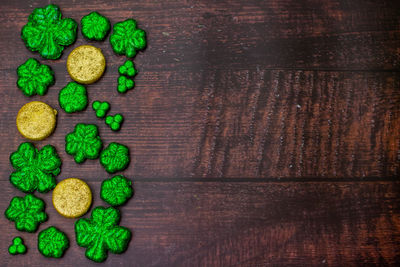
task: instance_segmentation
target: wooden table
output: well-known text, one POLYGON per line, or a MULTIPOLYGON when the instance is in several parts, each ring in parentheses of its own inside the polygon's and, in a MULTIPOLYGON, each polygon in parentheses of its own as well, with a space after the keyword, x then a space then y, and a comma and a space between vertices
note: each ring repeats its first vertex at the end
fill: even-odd
MULTIPOLYGON (((95 159, 78 166, 64 150, 64 137, 78 122, 98 124, 104 144, 115 141, 128 145, 131 150, 131 164, 124 174, 134 180, 135 197, 123 207, 121 224, 133 230, 133 238, 127 252, 121 255, 110 254, 104 266, 210 266, 321 265, 340 266, 363 265, 400 265, 400 2, 383 0, 355 1, 334 0, 204 1, 110 1, 102 0, 80 1, 63 0, 53 2, 61 6, 64 16, 79 20, 91 11, 99 11, 114 23, 133 17, 148 34, 148 49, 134 59, 140 74, 136 78, 136 88, 125 95, 116 92, 117 69, 126 59, 112 52, 109 42, 87 42, 80 33, 76 43, 66 49, 60 60, 45 60, 27 50, 20 38, 20 31, 32 9, 48 5, 48 0, 7 0, 1 2, 0 79, 0 136, 1 212, 5 210, 13 196, 22 194, 8 182, 8 177, 13 170, 7 158, 25 139, 18 133, 14 123, 17 112, 24 103, 34 100, 43 100, 59 110, 57 129, 51 137, 36 144, 39 148, 48 143, 56 147, 63 161, 62 171, 57 180, 78 176, 88 182, 94 193, 94 206, 105 205, 98 197, 101 180, 110 177, 95 159), (69 115, 58 108, 58 92, 71 80, 66 71, 66 57, 74 47, 89 43, 101 48, 107 60, 107 71, 100 81, 87 87, 90 100, 108 100, 112 106, 111 115, 120 112, 126 117, 120 133, 113 133, 91 110, 69 115), (16 87, 16 68, 31 56, 54 68, 57 82, 45 96, 25 97, 16 87)), ((49 221, 41 225, 39 231, 54 224, 68 234, 72 245, 61 260, 43 258, 37 250, 37 235, 16 231, 15 226, 1 215, 0 266, 96 266, 84 256, 85 249, 75 245, 74 220, 61 217, 51 204, 51 194, 34 193, 46 201, 49 221), (25 256, 10 256, 6 250, 14 236, 23 236, 29 250, 25 256)))

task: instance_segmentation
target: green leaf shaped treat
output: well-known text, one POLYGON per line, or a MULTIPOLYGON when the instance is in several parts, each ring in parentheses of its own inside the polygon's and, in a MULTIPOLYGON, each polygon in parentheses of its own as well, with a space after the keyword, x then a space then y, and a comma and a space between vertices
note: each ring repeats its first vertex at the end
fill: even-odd
POLYGON ((101 187, 100 197, 106 202, 112 206, 118 206, 122 205, 128 201, 133 195, 132 182, 128 179, 122 175, 117 175, 109 179, 107 179, 102 182, 101 187))
POLYGON ((106 114, 110 108, 110 104, 107 102, 106 101, 102 102, 98 101, 94 101, 92 105, 92 107, 95 112, 97 117, 99 118, 103 118, 106 114))
POLYGON ((64 47, 73 44, 76 38, 77 30, 77 25, 76 21, 70 18, 62 18, 62 14, 58 6, 51 4, 42 8, 37 8, 29 15, 27 24, 22 29, 21 36, 27 48, 33 52, 38 51, 43 58, 50 59, 58 59, 61 55, 64 47))
POLYGON ((133 77, 138 73, 136 69, 135 68, 133 61, 129 60, 127 60, 124 64, 120 66, 118 70, 121 75, 130 76, 128 77, 133 77))
POLYGON ((18 150, 11 154, 10 159, 11 164, 16 171, 10 175, 10 182, 17 188, 23 192, 32 192, 36 190, 42 193, 46 193, 56 186, 55 176, 56 176, 60 173, 61 161, 54 147, 50 145, 44 146, 41 150, 37 150, 32 143, 27 142, 20 144, 18 150))
POLYGON ((117 89, 119 93, 124 93, 133 88, 135 84, 133 80, 128 78, 124 76, 119 76, 118 81, 118 85, 117 89))
POLYGON ((41 254, 46 257, 61 258, 69 246, 69 240, 65 233, 64 233, 52 225, 51 227, 45 229, 39 233, 38 238, 38 249, 41 254))
POLYGON ((47 220, 47 215, 44 211, 45 209, 45 205, 44 201, 30 194, 29 194, 24 197, 16 197, 12 198, 10 204, 5 212, 5 216, 8 220, 16 222, 15 223, 16 230, 30 232, 35 232, 40 224, 47 220))
POLYGON ((118 225, 120 220, 120 213, 118 210, 111 207, 107 208, 99 206, 93 209, 90 219, 83 218, 76 221, 75 226, 76 241, 79 246, 87 248, 85 254, 87 258, 96 262, 102 262, 106 260, 108 255, 108 251, 115 254, 123 253, 126 250, 131 239, 131 233, 129 229, 118 225))
POLYGON ((87 159, 96 159, 99 157, 100 151, 102 147, 102 142, 98 134, 98 129, 96 125, 90 124, 86 124, 78 123, 75 127, 74 131, 66 135, 65 139, 66 143, 65 146, 65 150, 68 154, 73 155, 76 163, 83 163, 87 159))
POLYGON ((108 147, 101 152, 100 158, 100 162, 101 164, 105 169, 108 173, 114 173, 126 169, 129 164, 130 160, 129 151, 128 147, 118 143, 114 142, 110 143, 108 147))
POLYGON ((75 82, 70 82, 67 86, 60 90, 59 95, 59 103, 62 109, 67 113, 71 113, 80 111, 84 110, 87 106, 88 102, 87 92, 85 87, 82 85, 75 82))
POLYGON ((116 131, 120 130, 122 123, 124 119, 122 115, 118 113, 116 115, 112 116, 111 115, 107 116, 105 121, 108 126, 114 131, 116 131))
POLYGON ((28 60, 17 68, 17 74, 18 78, 17 83, 17 87, 21 90, 24 95, 28 96, 32 96, 37 94, 42 95, 46 94, 48 87, 54 84, 55 80, 54 77, 54 73, 49 66, 44 64, 40 64, 37 60, 33 58, 29 58, 28 60))
POLYGON ((12 245, 10 245, 8 250, 11 255, 24 254, 25 254, 27 250, 26 246, 25 246, 22 238, 18 236, 19 237, 15 237, 12 242, 13 242, 12 245))
POLYGON ((100 41, 104 40, 109 31, 111 27, 109 19, 103 16, 97 12, 91 12, 91 13, 85 16, 81 19, 82 31, 82 35, 86 38, 90 40, 93 40, 100 41))
POLYGON ((127 19, 127 20, 114 24, 113 28, 113 32, 110 37, 110 43, 115 53, 119 55, 125 55, 128 57, 134 57, 138 50, 143 50, 146 46, 146 35, 145 31, 141 30, 142 29, 137 28, 137 24, 135 20, 131 19, 127 19))

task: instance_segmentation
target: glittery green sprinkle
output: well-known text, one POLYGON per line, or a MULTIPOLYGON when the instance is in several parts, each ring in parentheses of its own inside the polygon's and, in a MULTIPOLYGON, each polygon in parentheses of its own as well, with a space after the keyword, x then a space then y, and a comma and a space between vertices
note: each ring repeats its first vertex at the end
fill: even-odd
POLYGON ((39 233, 38 238, 38 250, 43 256, 48 257, 58 258, 62 257, 65 251, 69 246, 69 240, 65 233, 64 233, 52 225, 51 227, 45 229, 39 233))
POLYGON ((18 78, 17 83, 17 87, 21 90, 24 95, 28 96, 32 96, 37 94, 42 95, 46 94, 48 87, 54 84, 55 80, 54 77, 54 73, 49 66, 44 64, 40 64, 37 60, 33 58, 29 58, 28 60, 17 68, 17 74, 18 78))
POLYGON ((12 198, 11 202, 5 212, 5 217, 9 220, 15 222, 15 226, 17 230, 21 231, 32 232, 36 231, 40 223, 47 221, 47 215, 44 211, 45 209, 45 205, 44 201, 30 194, 29 194, 24 197, 16 197, 12 198))
POLYGON ((22 238, 18 236, 13 239, 12 243, 9 247, 8 250, 11 255, 24 254, 25 254, 27 250, 26 246, 25 246, 22 238))
POLYGON ((101 152, 100 158, 100 162, 101 164, 105 169, 108 173, 114 173, 126 169, 130 161, 129 152, 128 148, 122 144, 111 142, 108 147, 101 152))
POLYGON ((138 73, 136 69, 135 68, 133 61, 129 60, 127 60, 124 64, 120 66, 118 70, 121 75, 130 76, 128 77, 133 77, 138 73))
POLYGON ((110 43, 115 53, 121 55, 125 55, 128 57, 134 57, 138 50, 143 50, 146 46, 146 35, 145 31, 141 30, 142 29, 137 28, 137 24, 135 20, 131 19, 127 19, 127 20, 114 24, 113 28, 113 32, 110 37, 110 43))
POLYGON ((109 110, 110 108, 110 104, 107 102, 94 101, 92 105, 92 107, 95 112, 97 117, 99 118, 103 118, 109 110))
POLYGON ((135 84, 133 80, 128 78, 124 76, 119 76, 118 81, 118 85, 117 89, 119 93, 124 93, 133 88, 135 84))
POLYGON ((37 150, 32 143, 26 142, 19 145, 19 149, 10 155, 10 161, 15 170, 17 170, 10 175, 10 182, 17 188, 23 192, 32 192, 36 190, 42 193, 46 193, 56 186, 55 176, 59 174, 61 170, 61 160, 58 155, 55 148, 53 146, 49 145, 44 146, 41 150, 37 150))
POLYGON ((21 36, 27 48, 33 52, 38 51, 43 58, 50 59, 57 59, 61 56, 64 46, 69 46, 76 40, 77 25, 76 21, 70 18, 62 18, 62 14, 58 6, 52 4, 45 7, 34 9, 28 18, 28 22, 22 29, 21 36))
POLYGON ((100 196, 103 200, 112 206, 117 206, 122 205, 128 201, 133 195, 132 182, 128 179, 122 175, 117 175, 109 179, 107 179, 102 182, 100 196))
POLYGON ((102 262, 106 260, 108 255, 108 251, 115 254, 123 253, 126 250, 131 239, 131 233, 129 229, 118 225, 120 220, 120 212, 112 207, 106 208, 100 206, 93 209, 90 219, 83 218, 76 221, 75 226, 76 241, 79 246, 87 248, 85 254, 87 258, 96 262, 102 262))
POLYGON ((122 115, 118 113, 116 115, 112 116, 111 115, 107 116, 105 122, 113 131, 117 131, 120 130, 122 123, 124 119, 122 115))
POLYGON ((96 125, 78 123, 75 127, 74 131, 66 135, 65 140, 66 142, 65 146, 65 150, 68 154, 73 155, 76 163, 83 163, 87 159, 98 159, 100 151, 102 147, 102 142, 98 134, 98 129, 96 125))
POLYGON ((67 84, 67 86, 60 90, 59 97, 59 103, 62 109, 67 113, 71 113, 81 111, 85 109, 87 107, 88 101, 86 88, 82 85, 75 82, 71 82, 67 84))
POLYGON ((85 16, 81 19, 82 31, 82 35, 86 38, 90 40, 93 40, 100 41, 104 40, 109 31, 111 27, 110 22, 108 19, 97 12, 91 12, 91 13, 85 16))

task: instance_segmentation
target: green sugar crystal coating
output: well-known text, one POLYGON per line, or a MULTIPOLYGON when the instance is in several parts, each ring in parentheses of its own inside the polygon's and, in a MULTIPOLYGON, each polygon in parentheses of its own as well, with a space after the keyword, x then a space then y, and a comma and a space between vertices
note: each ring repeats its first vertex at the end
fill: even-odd
POLYGON ((52 226, 45 229, 39 233, 38 238, 38 250, 43 256, 48 257, 58 258, 62 257, 65 251, 69 246, 69 240, 65 233, 64 233, 55 227, 52 226))
POLYGON ((5 212, 5 217, 9 220, 15 222, 15 226, 17 230, 21 231, 32 232, 36 231, 40 223, 47 221, 47 215, 44 210, 45 210, 45 205, 44 201, 30 194, 29 194, 24 197, 16 197, 12 198, 8 207, 5 212))
POLYGON ((136 69, 135 68, 133 61, 129 60, 125 60, 127 61, 122 65, 120 66, 118 70, 121 75, 124 75, 129 77, 133 77, 138 73, 136 69))
POLYGON ((124 93, 133 88, 135 84, 133 80, 128 78, 124 76, 119 76, 118 81, 118 85, 117 89, 119 93, 124 93))
POLYGON ((119 55, 125 55, 128 57, 134 57, 138 50, 143 50, 146 46, 146 35, 145 31, 141 30, 142 29, 137 28, 137 24, 135 20, 131 19, 127 19, 127 20, 114 24, 113 28, 113 32, 110 36, 110 43, 115 53, 119 55))
POLYGON ((118 113, 116 115, 112 116, 111 115, 107 116, 105 122, 113 131, 117 131, 120 130, 122 123, 124 119, 122 115, 118 113))
POLYGON ((61 57, 64 47, 73 44, 76 38, 77 30, 77 25, 76 21, 70 18, 62 18, 62 14, 58 6, 50 4, 42 8, 37 8, 29 15, 27 24, 22 29, 21 36, 27 48, 33 52, 38 51, 43 58, 50 59, 57 59, 61 57))
POLYGON ((17 74, 18 78, 17 83, 17 87, 21 90, 24 95, 28 96, 32 96, 37 94, 42 95, 46 94, 48 87, 55 83, 54 74, 52 70, 49 66, 44 64, 40 64, 37 60, 33 58, 29 58, 26 62, 20 65, 17 69, 17 74))
POLYGON ((130 161, 129 150, 127 146, 117 143, 114 142, 110 143, 108 147, 101 152, 100 158, 100 162, 101 164, 105 169, 108 173, 114 173, 126 169, 129 164, 130 161))
POLYGON ((109 31, 111 27, 111 25, 109 19, 103 16, 97 12, 91 12, 91 13, 85 16, 81 19, 82 31, 82 35, 86 38, 90 40, 93 40, 100 41, 104 40, 109 31))
POLYGON ((108 255, 108 251, 115 254, 123 253, 126 250, 131 239, 131 233, 129 229, 118 225, 120 220, 120 213, 118 210, 111 207, 107 208, 99 206, 93 209, 90 219, 84 218, 80 219, 75 222, 75 227, 76 241, 79 246, 87 248, 85 254, 87 258, 96 262, 102 262, 106 260, 108 255))
POLYGON ((9 253, 9 254, 14 255, 21 254, 25 254, 27 250, 26 246, 25 246, 22 238, 18 236, 14 238, 11 245, 10 245, 8 249, 9 253))
POLYGON ((71 113, 80 111, 84 110, 87 106, 88 102, 87 92, 85 87, 82 85, 75 82, 71 82, 67 84, 67 86, 60 90, 59 95, 59 103, 61 108, 67 113, 71 113))
POLYGON ((75 127, 74 131, 66 135, 65 140, 65 150, 67 154, 73 155, 76 163, 83 163, 87 159, 96 159, 99 157, 100 151, 102 147, 102 142, 98 134, 98 129, 96 125, 90 124, 86 124, 78 123, 75 127))
POLYGON ((41 150, 37 150, 32 143, 25 142, 20 144, 18 149, 10 155, 10 161, 15 170, 17 170, 10 175, 10 182, 17 188, 23 192, 32 192, 36 190, 42 193, 46 193, 56 186, 55 176, 59 174, 61 170, 61 160, 58 155, 55 148, 53 146, 49 145, 44 146, 41 150))
POLYGON ((106 114, 110 108, 110 104, 107 102, 94 101, 92 105, 93 110, 94 110, 97 117, 99 118, 103 118, 106 114))
POLYGON ((100 196, 103 200, 112 206, 118 206, 122 205, 128 201, 133 195, 132 182, 128 179, 122 175, 117 175, 109 179, 104 180, 101 185, 101 189, 100 196))

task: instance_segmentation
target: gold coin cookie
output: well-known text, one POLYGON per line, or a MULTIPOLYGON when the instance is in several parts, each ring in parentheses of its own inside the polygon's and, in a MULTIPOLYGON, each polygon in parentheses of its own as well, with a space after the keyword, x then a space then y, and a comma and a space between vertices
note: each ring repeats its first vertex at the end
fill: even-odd
POLYGON ((83 45, 74 49, 69 55, 67 61, 67 70, 72 79, 82 84, 90 84, 96 82, 103 75, 105 68, 106 64, 104 56, 99 48, 89 45, 83 45))
POLYGON ((53 191, 52 199, 53 205, 57 211, 59 213, 63 216, 69 218, 76 218, 81 216, 85 214, 88 210, 92 202, 92 194, 90 189, 88 185, 83 181, 77 178, 67 178, 57 184, 53 191))
POLYGON ((19 111, 17 115, 16 122, 17 128, 20 133, 26 138, 32 140, 42 140, 51 135, 55 128, 56 122, 56 117, 57 111, 44 102, 37 101, 33 101, 24 105, 19 111))

